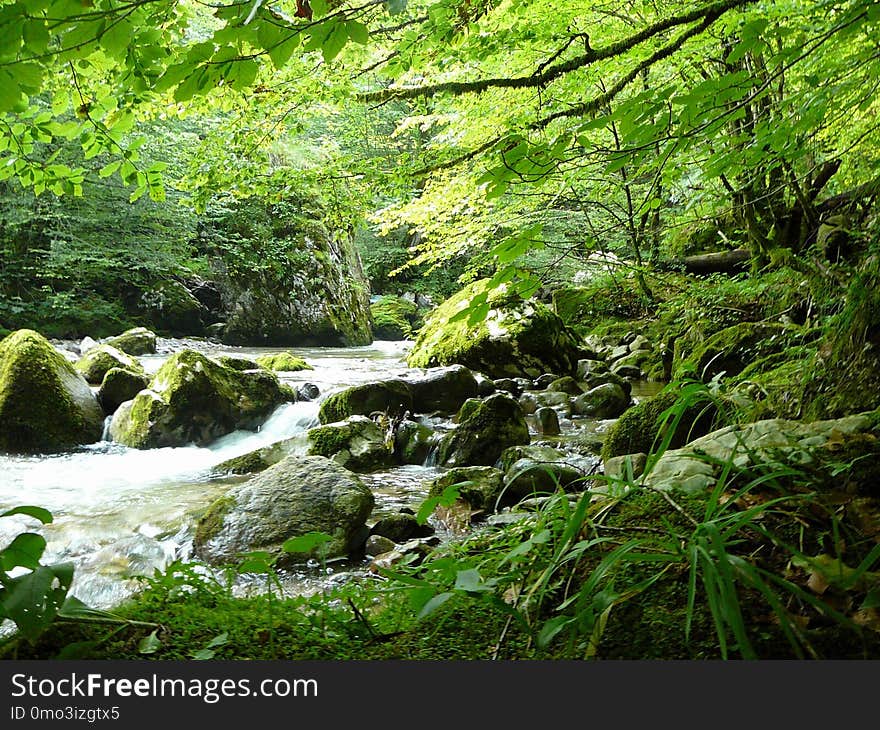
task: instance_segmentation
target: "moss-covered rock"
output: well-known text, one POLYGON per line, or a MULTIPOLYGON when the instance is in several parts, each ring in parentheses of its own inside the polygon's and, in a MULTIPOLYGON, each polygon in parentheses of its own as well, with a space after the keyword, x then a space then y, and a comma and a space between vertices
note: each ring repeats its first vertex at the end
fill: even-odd
POLYGON ((313 370, 314 368, 303 359, 288 352, 281 352, 259 357, 256 360, 259 366, 275 371, 286 372, 292 372, 306 370, 313 370))
POLYGON ((376 381, 354 386, 330 395, 321 403, 319 410, 319 420, 323 423, 340 422, 353 415, 369 415, 375 412, 381 412, 391 415, 401 415, 408 410, 412 410, 413 404, 412 393, 408 382, 397 379, 376 381))
POLYGON ((528 429, 522 408, 515 399, 505 393, 497 393, 480 402, 473 412, 461 421, 456 429, 444 437, 440 444, 438 456, 440 463, 446 466, 458 466, 493 465, 506 447, 521 444, 528 444, 530 440, 528 429))
POLYGON ((427 413, 438 412, 448 414, 455 413, 465 401, 478 395, 479 387, 476 379, 470 370, 459 364, 448 367, 431 369, 421 377, 408 380, 413 398, 413 410, 418 413, 427 413))
POLYGON ((689 353, 680 346, 682 339, 677 340, 673 366, 676 377, 682 377, 689 374, 697 376, 707 382, 720 373, 725 373, 728 378, 739 374, 752 363, 773 353, 781 351, 803 339, 806 334, 799 329, 776 323, 760 323, 744 322, 722 330, 696 345, 689 353))
POLYGON ((618 418, 628 408, 631 402, 630 397, 621 386, 615 383, 606 383, 592 388, 574 399, 572 403, 572 409, 577 415, 600 419, 618 418))
MULTIPOLYGON (((680 393, 679 389, 668 389, 655 396, 641 401, 626 411, 606 432, 601 454, 606 461, 612 457, 642 452, 650 453, 658 437, 662 438, 665 433, 660 431, 660 416, 676 403, 680 393)), ((718 410, 712 403, 700 402, 689 406, 685 411, 671 439, 669 448, 678 449, 689 441, 704 435, 711 430, 718 410)))
POLYGON ((354 474, 328 459, 316 456, 290 456, 246 482, 233 488, 210 507, 197 526, 194 544, 198 557, 217 563, 237 561, 241 554, 255 550, 267 551, 277 556, 282 564, 320 555, 330 558, 345 555, 361 549, 369 533, 365 523, 374 505, 373 495, 354 474), (311 532, 322 532, 331 538, 325 545, 308 553, 286 554, 281 547, 288 540, 311 532))
POLYGON ((388 442, 384 433, 375 422, 364 416, 354 415, 342 422, 332 423, 310 429, 307 433, 309 444, 309 454, 331 458, 337 463, 353 471, 368 472, 387 467, 394 463, 393 443, 388 442))
POLYGON ((403 513, 395 513, 386 516, 377 521, 370 530, 370 535, 386 537, 396 543, 403 543, 410 539, 426 537, 434 534, 434 529, 429 525, 419 523, 414 515, 403 513))
POLYGON ((421 325, 421 313, 416 304, 400 297, 392 296, 382 296, 375 302, 371 303, 370 308, 373 324, 373 337, 378 340, 390 340, 394 341, 411 339, 421 325))
POLYGON ((432 429, 420 423, 406 419, 397 427, 394 438, 394 453, 397 460, 402 464, 421 465, 425 463, 432 449, 437 445, 439 437, 432 429))
POLYGON ((98 400, 105 413, 110 414, 114 413, 122 403, 132 399, 142 390, 148 387, 150 380, 143 372, 133 371, 123 368, 114 367, 107 371, 104 376, 97 394, 98 400))
POLYGON ((261 366, 254 360, 247 358, 232 356, 222 355, 216 358, 217 362, 225 367, 240 371, 255 370, 259 369, 261 366))
POLYGON ((728 463, 732 465, 728 478, 735 481, 740 473, 749 481, 767 472, 777 471, 780 464, 793 470, 787 474, 779 473, 775 481, 782 484, 786 479, 797 484, 809 483, 812 488, 845 491, 875 498, 880 496, 880 416, 876 410, 842 418, 807 423, 782 419, 768 419, 741 426, 729 426, 713 432, 691 442, 682 448, 665 452, 650 471, 643 476, 644 483, 653 489, 676 490, 695 493, 713 488, 728 463), (839 470, 842 463, 850 465, 846 471, 839 470))
POLYGON ((227 474, 242 475, 258 473, 278 463, 288 456, 306 456, 310 448, 306 433, 300 433, 293 437, 269 445, 242 455, 228 459, 215 466, 212 470, 215 475, 227 474))
POLYGON ((471 326, 466 318, 454 319, 476 297, 485 294, 488 281, 482 280, 472 284, 443 303, 429 315, 406 361, 412 367, 428 367, 458 363, 494 378, 522 376, 532 378, 547 372, 572 374, 580 353, 573 335, 550 309, 537 301, 524 301, 511 291, 495 290, 489 292, 487 300, 490 309, 484 321, 471 326))
POLYGON ((19 330, 5 337, 0 344, 0 451, 19 453, 51 452, 98 441, 102 435, 104 414, 90 388, 78 371, 39 334, 31 330, 19 330))
POLYGON ((143 374, 143 366, 133 357, 108 344, 101 344, 89 349, 76 363, 75 367, 90 384, 100 384, 108 371, 115 368, 122 369, 134 373, 143 374))
POLYGON ((482 466, 473 467, 459 467, 448 470, 428 483, 428 489, 429 497, 438 497, 449 487, 458 485, 458 490, 459 499, 467 504, 471 509, 493 511, 503 488, 503 473, 494 467, 482 466))
POLYGON ((290 400, 290 392, 283 390, 275 374, 263 370, 245 373, 226 368, 193 350, 184 350, 173 355, 157 372, 148 390, 144 390, 117 410, 111 423, 111 435, 114 440, 134 448, 147 448, 184 445, 191 443, 202 445, 237 429, 253 429, 260 425, 279 404, 290 400))
POLYGON ((111 338, 105 343, 117 349, 132 356, 151 354, 155 354, 157 349, 156 344, 157 339, 155 333, 143 327, 138 327, 127 330, 120 335, 111 338))
POLYGON ((572 376, 563 376, 563 377, 555 379, 547 386, 547 391, 565 393, 569 395, 577 396, 583 394, 583 390, 572 376))
POLYGON ((165 280, 154 285, 142 293, 136 305, 141 318, 161 331, 176 336, 203 335, 208 311, 187 287, 183 283, 173 280, 165 280))

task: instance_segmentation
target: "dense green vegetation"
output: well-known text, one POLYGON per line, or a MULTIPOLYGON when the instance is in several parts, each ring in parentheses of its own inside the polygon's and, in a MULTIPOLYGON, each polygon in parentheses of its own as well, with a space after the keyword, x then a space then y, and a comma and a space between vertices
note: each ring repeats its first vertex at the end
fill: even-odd
MULTIPOLYGON (((75 652, 101 657, 328 658, 541 658, 878 657, 877 447, 880 400, 880 95, 880 3, 872 0, 727 0, 593 3, 579 0, 389 0, 361 3, 291 0, 203 3, 166 0, 0 0, 0 336, 26 327, 57 338, 103 337, 142 324, 162 334, 217 336, 230 343, 359 345, 375 338, 418 338, 410 366, 463 364, 493 376, 521 376, 550 361, 555 375, 575 375, 580 361, 623 366, 669 385, 656 400, 634 406, 606 433, 603 458, 644 453, 646 475, 671 451, 718 428, 781 418, 807 422, 869 412, 872 427, 832 441, 821 458, 723 464, 715 486, 700 496, 652 490, 625 460, 622 475, 580 482, 581 492, 560 489, 511 526, 458 540, 330 596, 287 600, 272 594, 242 599, 183 565, 156 575, 110 630, 54 621, 84 617, 66 603, 68 569, 40 564, 45 543, 29 536, 0 553, 0 607, 31 642, 10 642, 3 651, 23 657, 75 652), (37 623, 22 619, 20 595, 34 589, 36 578, 9 578, 16 566, 63 580, 37 623), (522 308, 509 320, 498 313, 514 301, 522 308), (424 325, 422 310, 447 300, 424 325)), ((350 392, 323 402, 324 421, 383 410, 385 399, 349 408, 350 392)), ((263 555, 239 568, 272 579, 274 567, 263 555)), ((424 509, 453 508, 458 494, 453 485, 424 509)), ((301 361, 265 365, 285 372, 310 366, 301 361)))

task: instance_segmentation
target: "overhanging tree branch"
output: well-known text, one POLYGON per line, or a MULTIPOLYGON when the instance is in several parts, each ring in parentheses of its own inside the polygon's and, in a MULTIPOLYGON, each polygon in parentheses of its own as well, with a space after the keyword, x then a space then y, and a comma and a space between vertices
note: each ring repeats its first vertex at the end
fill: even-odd
POLYGON ((517 89, 543 87, 560 77, 571 72, 598 62, 622 55, 638 45, 672 28, 711 18, 712 22, 729 10, 751 4, 756 0, 723 0, 703 7, 663 19, 624 39, 595 50, 588 47, 584 53, 566 61, 546 66, 546 62, 536 71, 528 76, 487 78, 475 81, 447 82, 423 86, 391 88, 360 94, 359 98, 364 101, 377 102, 393 98, 408 99, 429 96, 440 93, 462 94, 483 92, 491 88, 517 89))

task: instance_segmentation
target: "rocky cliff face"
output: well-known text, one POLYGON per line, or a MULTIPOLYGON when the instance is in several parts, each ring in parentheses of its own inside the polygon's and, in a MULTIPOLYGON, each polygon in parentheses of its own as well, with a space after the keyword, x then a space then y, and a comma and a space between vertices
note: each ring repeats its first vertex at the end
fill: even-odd
POLYGON ((328 345, 348 346, 369 344, 372 340, 370 325, 369 286, 350 235, 342 230, 331 230, 318 212, 304 212, 305 203, 258 207, 250 204, 245 211, 237 211, 234 223, 227 223, 217 232, 219 253, 215 263, 225 325, 220 337, 230 344, 280 345, 328 345))

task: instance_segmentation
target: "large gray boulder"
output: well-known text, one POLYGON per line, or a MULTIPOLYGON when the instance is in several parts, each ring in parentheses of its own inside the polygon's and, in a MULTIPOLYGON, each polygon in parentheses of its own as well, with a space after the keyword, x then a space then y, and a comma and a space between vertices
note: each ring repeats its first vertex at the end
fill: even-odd
POLYGON ((478 396, 479 388, 477 380, 469 369, 461 365, 454 365, 447 367, 430 369, 421 377, 408 380, 412 394, 413 410, 418 413, 440 412, 447 414, 456 413, 466 399, 478 396))
POLYGON ((341 421, 353 415, 361 415, 368 416, 375 412, 381 412, 396 416, 402 414, 413 407, 413 399, 410 385, 402 379, 390 379, 382 381, 374 381, 350 387, 326 397, 321 403, 319 410, 319 419, 321 423, 329 423, 341 421))
POLYGON ((327 457, 339 464, 353 471, 366 472, 388 467, 394 462, 393 442, 375 422, 365 416, 354 415, 343 421, 324 425, 311 429, 306 433, 309 444, 309 454, 327 457))
POLYGON ((491 466, 497 461, 504 449, 510 446, 529 443, 530 438, 523 410, 517 400, 505 393, 496 393, 476 405, 465 418, 461 419, 457 428, 444 437, 439 446, 439 463, 445 466, 471 466, 480 465, 491 466))
POLYGON ((111 338, 105 343, 129 355, 137 356, 156 353, 157 349, 157 337, 153 332, 143 327, 136 327, 128 330, 117 336, 111 338))
POLYGON ((687 444, 683 448, 667 451, 643 477, 643 483, 651 488, 697 493, 714 487, 727 462, 733 463, 732 477, 745 470, 753 470, 744 478, 751 479, 780 465, 807 470, 812 485, 877 496, 880 491, 880 413, 874 411, 836 419, 806 423, 782 419, 768 419, 741 426, 730 426, 712 432, 687 444), (851 463, 844 472, 839 469, 841 463, 851 463))
POLYGON ((458 363, 493 378, 524 377, 532 379, 544 373, 573 374, 580 354, 577 341, 561 320, 550 308, 535 300, 523 300, 511 289, 501 287, 486 294, 487 279, 472 284, 443 303, 429 315, 407 359, 410 367, 430 367, 458 363), (472 324, 460 314, 479 297, 485 297, 484 305, 489 307, 485 319, 472 324))
POLYGON ((366 541, 369 531, 365 524, 374 506, 374 496, 356 475, 330 460, 320 456, 289 456, 246 482, 233 488, 211 506, 198 522, 194 540, 195 551, 201 558, 215 563, 234 562, 244 553, 257 550, 267 551, 278 556, 281 562, 293 562, 318 555, 328 558, 343 556, 359 551, 366 541), (311 532, 320 532, 330 536, 330 541, 309 553, 287 554, 282 547, 285 542, 311 532))
POLYGON ((25 329, 12 332, 0 342, 0 451, 16 453, 52 452, 99 441, 102 435, 104 415, 93 393, 79 372, 37 332, 25 329))
POLYGON ((225 367, 194 350, 184 350, 173 355, 157 372, 148 389, 142 391, 132 400, 121 405, 114 415, 110 430, 113 440, 135 448, 149 448, 192 444, 203 445, 237 429, 253 429, 259 426, 279 404, 296 398, 294 391, 282 386, 275 375, 269 371, 241 372, 225 367))

